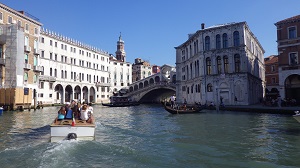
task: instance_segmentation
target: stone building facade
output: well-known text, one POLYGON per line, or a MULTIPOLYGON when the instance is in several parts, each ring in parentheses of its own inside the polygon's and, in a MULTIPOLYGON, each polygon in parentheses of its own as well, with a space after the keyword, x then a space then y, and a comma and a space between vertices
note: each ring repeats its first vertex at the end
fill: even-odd
POLYGON ((145 61, 140 58, 136 58, 134 64, 132 66, 132 82, 135 82, 146 78, 152 75, 152 67, 148 61, 145 61))
POLYGON ((265 66, 265 73, 266 89, 265 96, 268 100, 273 99, 277 99, 277 98, 279 94, 279 81, 278 64, 278 56, 276 55, 271 55, 271 56, 264 58, 265 66))
POLYGON ((8 106, 14 109, 25 104, 28 105, 36 103, 36 95, 35 93, 38 88, 38 77, 41 70, 38 64, 39 50, 38 40, 40 35, 40 29, 42 25, 37 18, 23 11, 17 11, 5 5, 0 3, 0 93, 0 106, 8 106))
POLYGON ((300 44, 300 14, 280 21, 274 24, 277 28, 277 39, 278 53, 279 75, 279 90, 281 98, 291 99, 295 99, 299 104, 300 100, 300 66, 299 62, 300 44))
POLYGON ((181 103, 186 99, 188 103, 200 102, 202 104, 213 102, 214 104, 218 104, 222 101, 226 105, 231 105, 235 104, 242 105, 248 105, 257 103, 263 98, 265 86, 264 51, 258 40, 250 30, 246 22, 241 22, 218 25, 206 28, 202 23, 201 29, 193 34, 189 34, 187 41, 175 48, 176 50, 176 78, 177 76, 176 96, 177 102, 181 103))

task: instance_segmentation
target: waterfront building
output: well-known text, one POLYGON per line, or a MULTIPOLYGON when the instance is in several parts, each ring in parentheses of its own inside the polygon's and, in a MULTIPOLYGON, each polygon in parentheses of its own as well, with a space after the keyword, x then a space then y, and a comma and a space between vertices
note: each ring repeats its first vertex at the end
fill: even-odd
POLYGON ((299 62, 300 44, 300 14, 280 21, 274 24, 277 28, 277 39, 278 53, 279 75, 279 93, 282 98, 290 99, 294 99, 298 102, 300 102, 300 66, 299 62))
POLYGON ((185 98, 188 103, 200 102, 202 104, 212 102, 219 105, 221 100, 226 105, 248 105, 257 103, 263 99, 265 86, 264 54, 264 50, 258 40, 250 30, 246 22, 233 23, 223 24, 205 28, 204 24, 201 25, 201 29, 194 33, 189 35, 187 41, 176 47, 176 79, 177 77, 176 96, 177 102, 183 102, 185 98))
POLYGON ((19 108, 23 108, 24 105, 29 106, 32 104, 36 104, 36 91, 38 88, 38 77, 41 70, 38 63, 39 55, 39 44, 38 42, 40 34, 40 29, 42 25, 37 18, 24 11, 17 11, 5 5, 0 3, 0 106, 13 109, 19 108))
POLYGON ((160 72, 161 68, 161 67, 157 65, 153 65, 152 68, 152 74, 155 74, 160 72))
POLYGON ((265 68, 265 79, 266 83, 265 96, 268 100, 274 99, 278 99, 277 98, 279 94, 279 82, 278 65, 278 56, 276 55, 271 55, 271 56, 264 58, 265 68))
POLYGON ((115 58, 112 54, 110 57, 110 69, 109 74, 110 72, 111 86, 112 92, 115 93, 122 89, 123 88, 129 86, 132 82, 132 64, 128 62, 126 62, 126 55, 124 43, 120 34, 119 39, 117 42, 117 47, 116 56, 115 58))
POLYGON ((99 102, 107 100, 110 95, 110 89, 111 85, 109 77, 110 63, 110 57, 109 53, 70 38, 48 30, 42 29, 40 36, 40 56, 39 65, 43 67, 39 79, 38 100, 43 102, 43 104, 63 103, 68 102, 74 99, 80 102, 99 102))
POLYGON ((152 75, 152 68, 149 62, 147 61, 145 61, 140 58, 136 58, 134 64, 132 66, 132 82, 134 82, 138 81, 142 79, 144 79, 152 75))

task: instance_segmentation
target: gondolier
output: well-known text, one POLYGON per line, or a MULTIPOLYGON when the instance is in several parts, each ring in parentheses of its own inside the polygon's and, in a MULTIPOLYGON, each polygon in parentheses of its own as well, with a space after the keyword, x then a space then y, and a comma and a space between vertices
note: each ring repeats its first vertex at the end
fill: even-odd
POLYGON ((170 99, 171 103, 171 107, 174 108, 175 102, 175 98, 176 100, 175 94, 171 96, 170 99))

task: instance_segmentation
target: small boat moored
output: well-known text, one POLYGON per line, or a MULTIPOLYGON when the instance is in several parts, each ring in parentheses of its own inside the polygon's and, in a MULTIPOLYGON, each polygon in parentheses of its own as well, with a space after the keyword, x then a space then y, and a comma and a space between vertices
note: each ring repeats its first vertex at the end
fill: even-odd
POLYGON ((299 111, 295 111, 295 115, 293 115, 293 119, 294 117, 300 124, 300 115, 299 111))
POLYGON ((110 99, 110 103, 102 103, 103 106, 114 107, 122 107, 133 106, 137 106, 141 104, 135 101, 130 100, 130 98, 126 96, 122 96, 116 95, 115 96, 111 96, 110 99))
POLYGON ((51 139, 49 140, 52 142, 58 142, 64 140, 73 140, 71 139, 78 140, 95 140, 95 121, 93 116, 91 124, 83 120, 76 120, 69 119, 57 120, 56 118, 50 126, 51 133, 50 134, 51 139))
POLYGON ((168 106, 164 105, 164 109, 170 113, 173 114, 186 114, 197 113, 201 113, 199 112, 203 109, 202 108, 197 106, 192 107, 188 107, 180 108, 182 107, 173 108, 170 106, 168 106))

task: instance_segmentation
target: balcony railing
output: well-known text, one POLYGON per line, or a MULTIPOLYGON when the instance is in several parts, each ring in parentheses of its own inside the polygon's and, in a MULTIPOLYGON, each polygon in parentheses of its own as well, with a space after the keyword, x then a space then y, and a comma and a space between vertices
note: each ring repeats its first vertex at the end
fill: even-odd
POLYGON ((56 81, 56 77, 43 75, 39 75, 39 79, 40 81, 44 81, 55 82, 56 81))
POLYGON ((99 87, 104 86, 105 86, 109 87, 110 85, 110 83, 105 83, 99 82, 95 82, 96 87, 97 86, 101 86, 99 87))
POLYGON ((43 71, 43 67, 41 66, 34 66, 33 70, 38 72, 42 72, 43 71))
POLYGON ((29 46, 24 46, 24 51, 27 52, 31 52, 31 47, 29 46))
POLYGON ((35 48, 34 51, 35 56, 36 55, 40 55, 39 50, 35 48))
POLYGON ((30 70, 31 69, 31 65, 27 63, 24 64, 24 69, 30 70))

